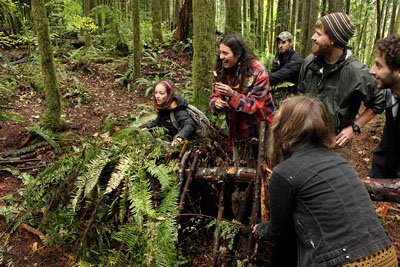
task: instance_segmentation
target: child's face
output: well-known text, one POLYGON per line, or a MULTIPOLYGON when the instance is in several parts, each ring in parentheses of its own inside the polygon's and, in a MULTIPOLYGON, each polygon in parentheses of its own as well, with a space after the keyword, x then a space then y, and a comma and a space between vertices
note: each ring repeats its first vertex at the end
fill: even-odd
POLYGON ((167 91, 166 87, 162 84, 158 84, 155 88, 155 98, 158 105, 165 103, 168 97, 167 91))

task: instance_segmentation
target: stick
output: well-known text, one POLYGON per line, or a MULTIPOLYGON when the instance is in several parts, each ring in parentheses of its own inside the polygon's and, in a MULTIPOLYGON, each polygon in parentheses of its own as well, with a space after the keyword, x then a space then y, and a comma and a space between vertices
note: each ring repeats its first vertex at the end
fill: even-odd
POLYGON ((189 186, 191 182, 193 175, 197 167, 197 164, 199 159, 200 151, 196 151, 196 153, 193 160, 188 176, 186 180, 185 185, 182 192, 179 204, 179 209, 182 211, 185 203, 185 197, 187 193, 189 190, 189 186))
POLYGON ((262 177, 261 184, 261 221, 265 222, 269 220, 269 215, 268 198, 268 194, 267 196, 269 182, 272 171, 266 166, 264 166, 264 169, 266 174, 262 177))
POLYGON ((20 225, 20 227, 21 229, 33 234, 37 236, 42 240, 40 241, 45 241, 47 239, 45 235, 43 233, 36 229, 24 223, 20 225))
MULTIPOLYGON (((252 211, 250 221, 250 227, 253 227, 258 222, 258 218, 260 207, 260 189, 262 173, 263 173, 262 168, 264 162, 265 152, 265 148, 266 126, 266 121, 262 121, 260 125, 259 140, 259 147, 257 164, 257 168, 256 177, 254 185, 254 195, 252 207, 252 211)), ((251 230, 248 237, 247 252, 247 258, 250 259, 254 256, 254 249, 255 245, 253 232, 251 230)))
POLYGON ((224 205, 225 187, 225 183, 223 183, 222 186, 221 190, 219 194, 218 212, 217 217, 217 222, 215 232, 215 238, 213 246, 213 265, 211 266, 217 266, 218 260, 218 253, 220 236, 220 232, 218 227, 218 223, 222 221, 224 214, 224 205))

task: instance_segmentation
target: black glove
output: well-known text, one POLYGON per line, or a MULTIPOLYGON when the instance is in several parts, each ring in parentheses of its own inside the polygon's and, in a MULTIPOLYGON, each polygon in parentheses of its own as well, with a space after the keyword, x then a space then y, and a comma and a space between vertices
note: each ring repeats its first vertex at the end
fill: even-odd
POLYGON ((255 226, 255 230, 254 232, 255 236, 259 239, 261 239, 265 238, 266 235, 268 230, 269 224, 269 222, 261 222, 255 226))

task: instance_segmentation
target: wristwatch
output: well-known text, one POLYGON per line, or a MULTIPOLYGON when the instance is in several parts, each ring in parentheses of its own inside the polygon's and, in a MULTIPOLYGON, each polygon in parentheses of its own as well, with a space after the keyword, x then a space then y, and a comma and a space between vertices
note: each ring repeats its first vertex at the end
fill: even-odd
POLYGON ((358 124, 357 126, 357 124, 353 122, 352 124, 352 128, 355 133, 360 134, 361 133, 361 129, 360 128, 358 124))

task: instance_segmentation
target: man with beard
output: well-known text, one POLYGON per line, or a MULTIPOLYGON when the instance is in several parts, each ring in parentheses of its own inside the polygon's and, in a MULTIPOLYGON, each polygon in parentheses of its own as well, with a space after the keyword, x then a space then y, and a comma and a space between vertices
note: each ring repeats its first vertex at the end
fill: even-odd
POLYGON ((270 84, 272 87, 285 82, 289 84, 281 89, 289 93, 297 93, 297 81, 299 73, 303 60, 296 52, 293 48, 293 35, 287 31, 283 31, 276 37, 278 51, 275 56, 275 57, 271 71, 269 74, 270 84))
POLYGON ((340 155, 349 160, 351 159, 351 141, 354 135, 361 132, 361 127, 372 119, 377 114, 383 112, 384 108, 384 98, 382 92, 376 89, 374 78, 368 72, 368 68, 357 60, 350 49, 347 45, 348 41, 354 34, 355 28, 353 23, 347 14, 339 12, 329 14, 322 17, 315 23, 315 32, 311 39, 313 40, 312 54, 307 57, 301 68, 299 78, 299 92, 318 97, 324 102, 334 119, 336 135, 336 152, 340 155), (365 109, 358 115, 361 103, 365 106, 365 109))
POLYGON ((378 41, 376 45, 376 54, 374 66, 370 70, 370 74, 376 78, 376 86, 384 92, 386 107, 385 113, 386 119, 383 133, 383 137, 377 149, 373 154, 372 167, 369 173, 369 177, 380 178, 396 178, 400 177, 400 114, 399 110, 400 92, 400 35, 394 35, 378 41))

